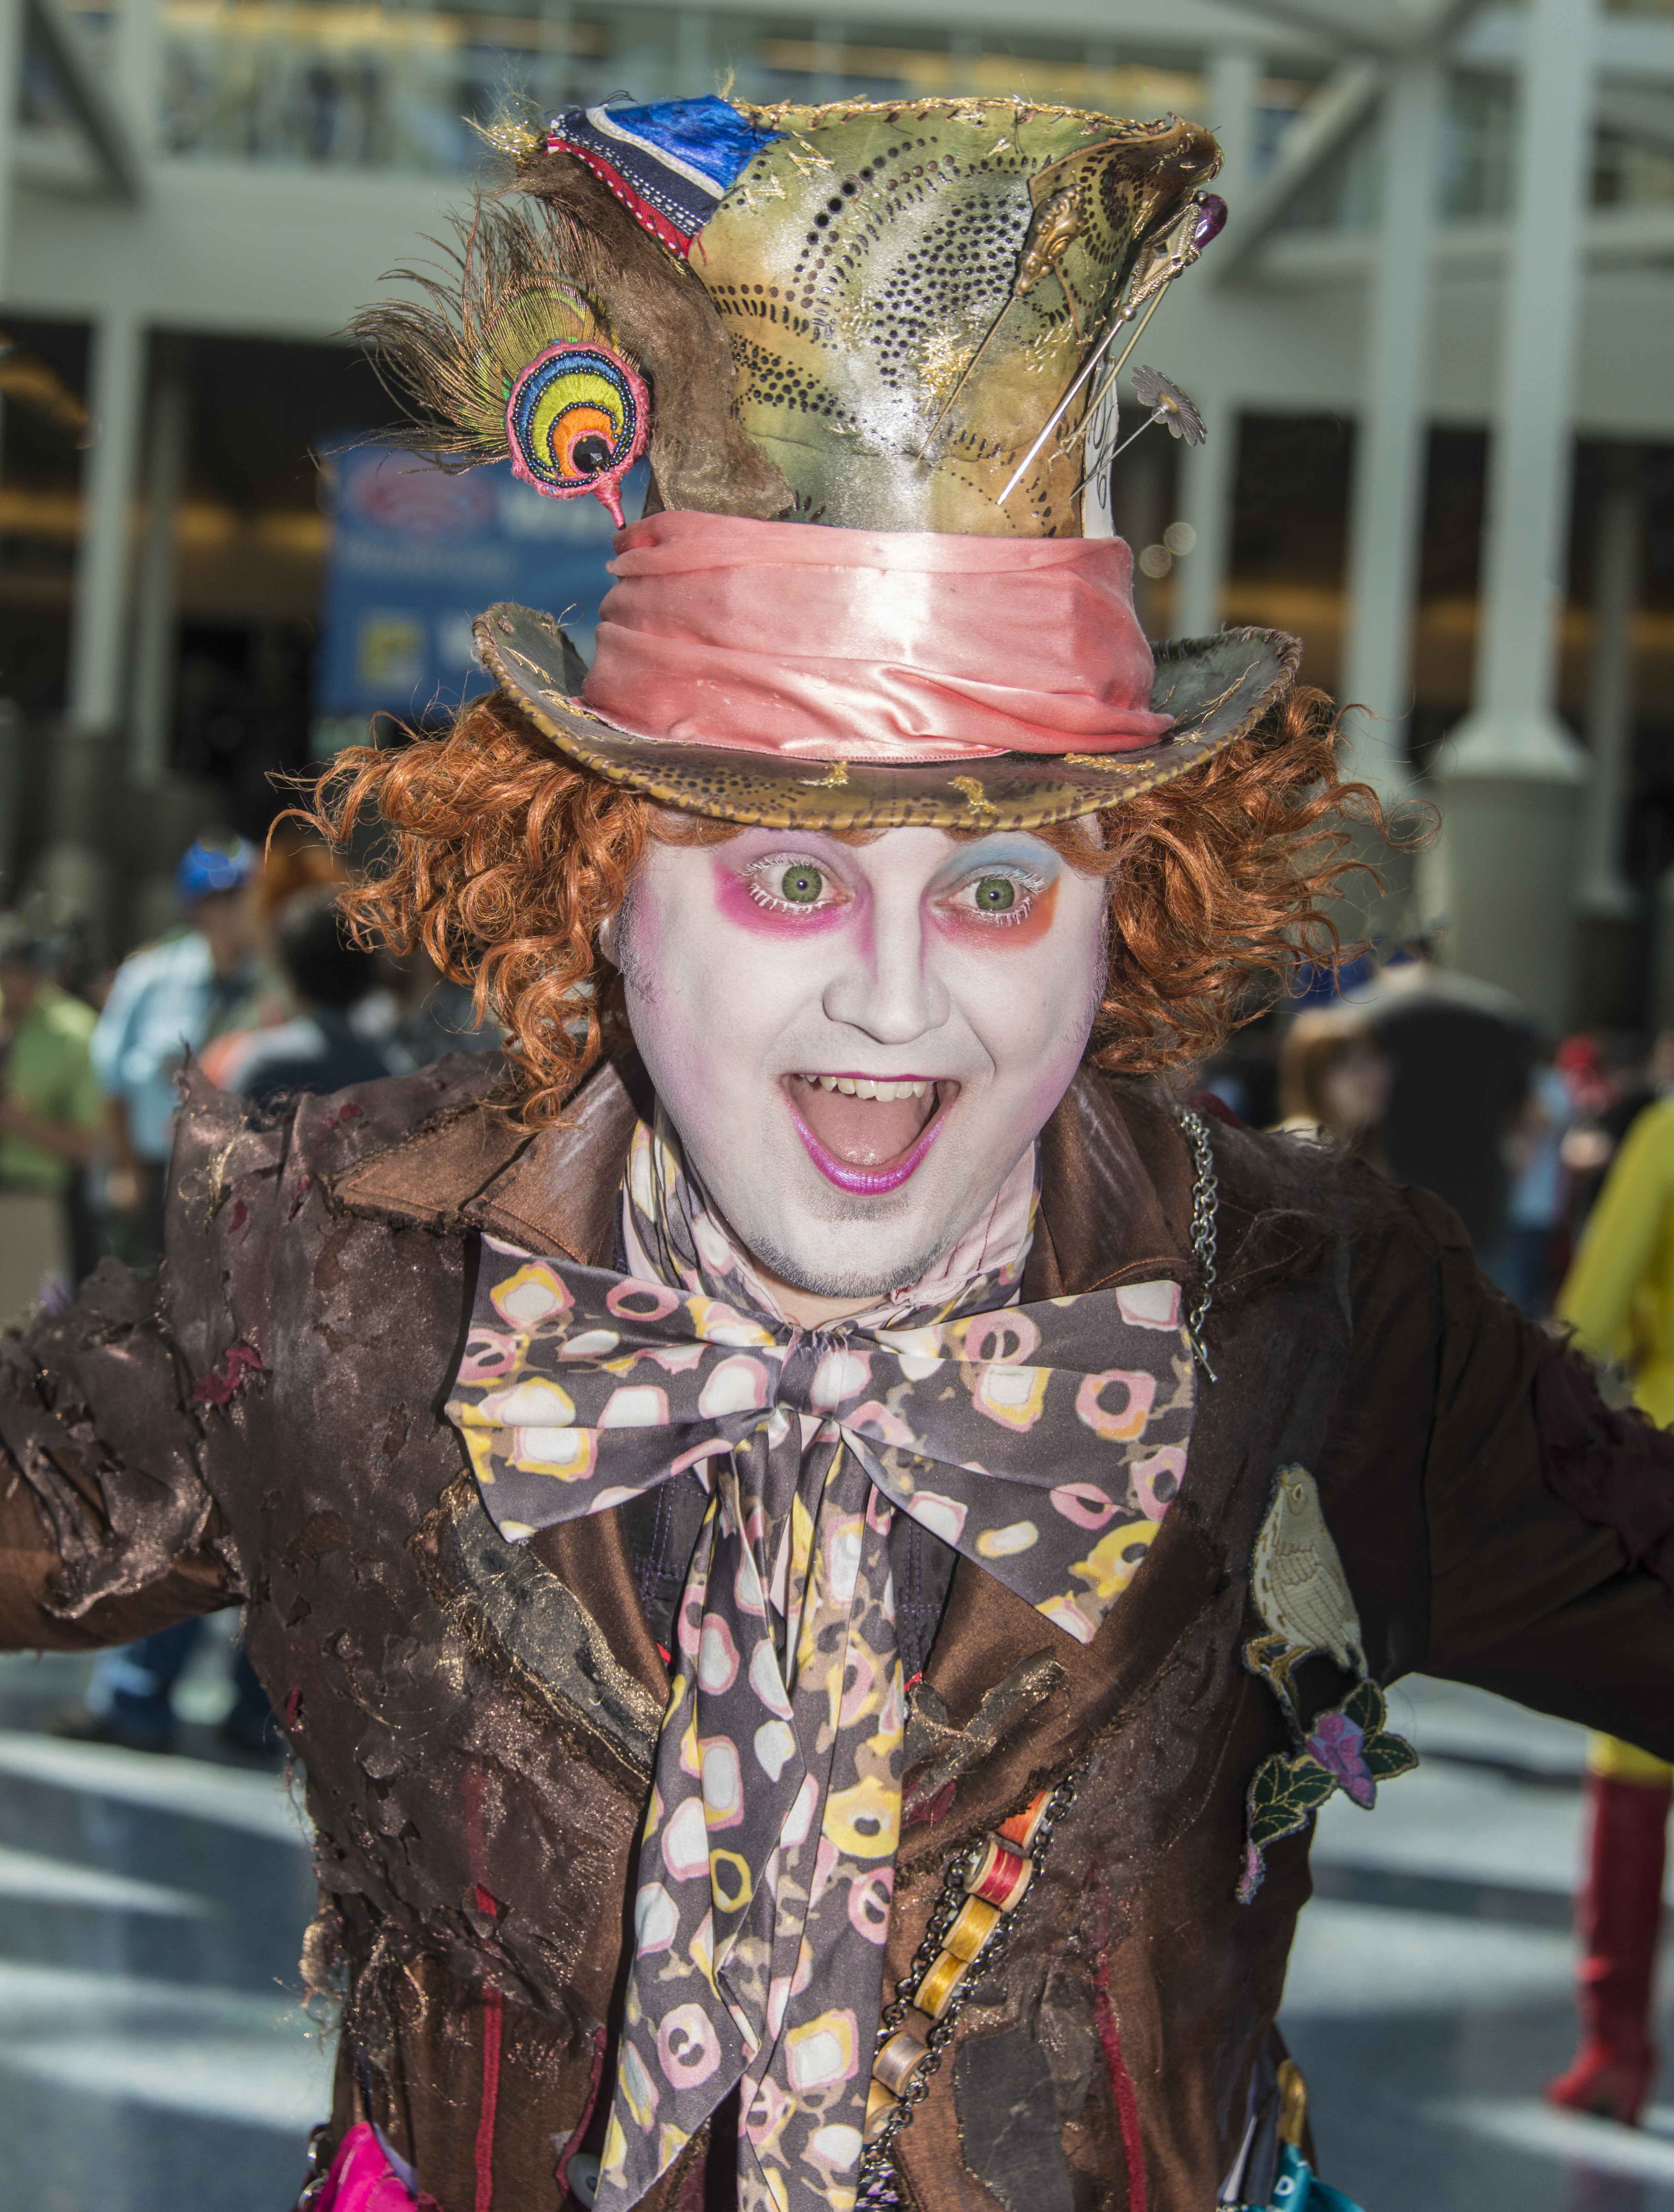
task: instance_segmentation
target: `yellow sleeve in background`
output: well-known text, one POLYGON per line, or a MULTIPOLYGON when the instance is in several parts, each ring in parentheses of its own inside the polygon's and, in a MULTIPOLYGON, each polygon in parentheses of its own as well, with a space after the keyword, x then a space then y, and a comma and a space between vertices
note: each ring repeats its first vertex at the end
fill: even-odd
POLYGON ((1586 1765, 1589 1772, 1604 1779, 1626 1782, 1648 1786, 1663 1786, 1674 1780, 1674 1766, 1614 1737, 1597 1732, 1589 1735, 1586 1765))
POLYGON ((1669 1246, 1670 1212, 1674 1200, 1674 1103, 1650 1107, 1634 1121, 1612 1165, 1557 1300, 1556 1315, 1573 1327, 1584 1350, 1592 1356, 1626 1363, 1648 1348, 1635 1340, 1635 1304, 1659 1255, 1669 1246))

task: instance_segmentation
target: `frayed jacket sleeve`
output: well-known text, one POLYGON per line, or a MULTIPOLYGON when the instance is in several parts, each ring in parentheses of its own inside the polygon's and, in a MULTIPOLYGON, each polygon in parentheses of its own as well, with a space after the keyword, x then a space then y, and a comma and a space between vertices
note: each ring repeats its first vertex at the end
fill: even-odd
POLYGON ((1471 1683, 1625 1739, 1665 1759, 1674 1759, 1674 1438, 1636 1413, 1606 1407, 1583 1360, 1526 1322, 1479 1273, 1460 1227, 1446 1208, 1415 1192, 1407 1198, 1435 1236, 1438 1329, 1424 1489, 1429 1551, 1430 1616, 1426 1672, 1471 1683))
POLYGON ((259 1185, 265 1152, 277 1161, 281 1139, 246 1130, 235 1103, 201 1085, 186 1109, 173 1169, 167 1262, 159 1281, 143 1280, 112 1261, 101 1265, 70 1309, 0 1337, 0 1648, 64 1648, 127 1641, 184 1618, 239 1602, 245 1594, 240 1568, 203 1474, 205 1425, 256 1359, 248 1348, 216 1344, 226 1329, 220 1208, 206 1205, 206 1179, 236 1172, 245 1190, 259 1185))

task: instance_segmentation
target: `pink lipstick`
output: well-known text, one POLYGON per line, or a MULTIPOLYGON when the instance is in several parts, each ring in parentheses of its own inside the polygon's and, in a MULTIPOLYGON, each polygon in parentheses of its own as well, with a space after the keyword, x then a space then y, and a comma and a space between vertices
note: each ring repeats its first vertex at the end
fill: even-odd
POLYGON ((900 1100, 893 1108, 858 1106, 853 1099, 843 1102, 849 1109, 838 1126, 825 1132, 851 1156, 841 1158, 811 1122, 831 1121, 834 1101, 811 1085, 809 1079, 796 1077, 782 1084, 794 1124, 810 1159, 830 1182, 850 1194, 863 1195, 885 1194, 904 1185, 922 1163, 945 1123, 946 1109, 959 1086, 928 1079, 899 1079, 887 1089, 927 1086, 935 1101, 927 1115, 916 1101, 900 1100), (905 1146, 898 1151, 899 1135, 882 1157, 867 1157, 870 1144, 855 1124, 876 1121, 876 1134, 881 1138, 904 1110, 916 1128, 905 1146), (801 1111, 795 1094, 799 1089, 807 1099, 810 1113, 801 1111))

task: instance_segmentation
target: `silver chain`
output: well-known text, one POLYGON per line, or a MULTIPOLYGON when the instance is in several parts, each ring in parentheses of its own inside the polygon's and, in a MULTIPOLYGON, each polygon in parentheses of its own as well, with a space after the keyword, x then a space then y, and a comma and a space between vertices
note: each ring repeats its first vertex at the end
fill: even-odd
POLYGON ((1192 1255, 1198 1272, 1198 1289, 1187 1314, 1187 1328, 1196 1358, 1211 1383, 1218 1380, 1208 1356, 1204 1330, 1217 1279, 1216 1259, 1218 1184, 1208 1125, 1203 1115, 1192 1108, 1182 1107, 1179 1119, 1193 1155, 1195 1169, 1190 1231, 1192 1255))

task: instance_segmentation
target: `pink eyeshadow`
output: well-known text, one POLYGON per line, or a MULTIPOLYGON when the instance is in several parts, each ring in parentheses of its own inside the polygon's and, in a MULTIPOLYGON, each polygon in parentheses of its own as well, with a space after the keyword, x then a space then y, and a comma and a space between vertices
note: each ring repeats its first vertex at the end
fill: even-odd
POLYGON ((711 863, 716 906, 728 921, 754 933, 776 938, 813 933, 823 933, 852 912, 849 902, 834 905, 822 913, 796 915, 781 914, 764 908, 752 896, 747 881, 726 860, 717 856, 711 863))

